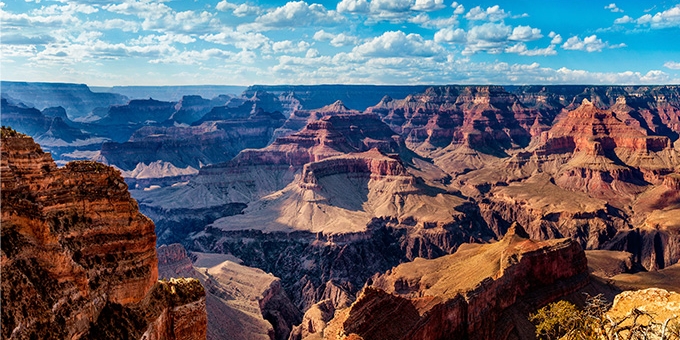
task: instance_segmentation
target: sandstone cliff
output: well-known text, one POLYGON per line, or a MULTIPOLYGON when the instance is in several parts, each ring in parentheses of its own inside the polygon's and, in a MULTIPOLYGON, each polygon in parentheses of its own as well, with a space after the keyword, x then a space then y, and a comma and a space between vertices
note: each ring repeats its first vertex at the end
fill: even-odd
POLYGON ((46 153, 29 137, 2 127, 2 251, 0 255, 2 266, 2 337, 8 339, 31 338, 99 338, 198 339, 205 338, 205 303, 203 289, 198 281, 185 280, 157 283, 157 263, 153 222, 138 212, 137 204, 130 196, 123 180, 115 169, 93 162, 73 162, 62 168, 57 168, 50 155, 46 153))
POLYGON ((349 338, 380 339, 434 339, 457 338, 484 339, 505 339, 518 336, 516 322, 510 315, 504 314, 505 310, 518 303, 538 306, 580 289, 588 283, 585 254, 578 244, 569 239, 542 241, 530 241, 521 227, 515 225, 500 242, 489 244, 468 244, 460 247, 457 253, 432 260, 417 259, 412 262, 402 264, 374 278, 371 286, 364 288, 358 298, 349 308, 336 312, 335 316, 322 331, 324 339, 349 338))

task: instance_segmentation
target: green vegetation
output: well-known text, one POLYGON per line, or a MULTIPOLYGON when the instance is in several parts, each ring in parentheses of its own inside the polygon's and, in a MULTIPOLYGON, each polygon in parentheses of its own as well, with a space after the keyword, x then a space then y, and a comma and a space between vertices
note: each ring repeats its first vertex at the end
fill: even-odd
POLYGON ((27 136, 15 130, 8 126, 3 125, 0 130, 0 133, 2 138, 16 137, 25 137, 27 136))
POLYGON ((654 314, 634 307, 625 317, 613 317, 607 314, 610 306, 600 294, 596 296, 587 298, 585 308, 581 310, 574 305, 566 301, 559 301, 548 305, 540 309, 534 314, 530 315, 529 320, 536 325, 536 334, 538 339, 595 340, 617 340, 658 339, 665 340, 680 339, 680 324, 678 317, 657 321, 654 314))

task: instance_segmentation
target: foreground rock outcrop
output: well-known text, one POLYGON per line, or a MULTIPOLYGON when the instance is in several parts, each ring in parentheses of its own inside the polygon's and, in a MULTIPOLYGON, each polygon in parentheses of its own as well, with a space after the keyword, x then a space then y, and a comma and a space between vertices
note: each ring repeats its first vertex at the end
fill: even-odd
POLYGON ((185 279, 158 282, 154 224, 141 213, 117 170, 95 162, 73 162, 62 168, 57 168, 50 155, 46 153, 29 137, 2 127, 2 158, 0 168, 2 176, 2 227, 0 261, 2 265, 2 338, 7 339, 39 338, 44 339, 69 339, 84 338, 205 339, 205 292, 198 281, 185 279))
POLYGON ((239 260, 233 256, 221 254, 195 253, 189 254, 180 244, 162 245, 158 248, 159 266, 159 277, 190 277, 198 279, 206 288, 206 306, 208 314, 207 340, 232 339, 254 340, 287 339, 292 326, 300 322, 301 314, 288 298, 282 287, 279 279, 261 270, 241 265, 239 260))
POLYGON ((532 241, 519 225, 514 225, 500 242, 489 244, 468 244, 461 246, 456 253, 433 260, 417 259, 412 262, 402 264, 385 273, 374 277, 371 285, 363 289, 356 301, 348 308, 337 312, 322 332, 324 339, 445 339, 461 338, 478 339, 506 339, 519 336, 515 319, 510 311, 516 303, 537 307, 580 289, 588 284, 587 263, 585 255, 579 244, 570 239, 562 239, 546 241, 532 241))

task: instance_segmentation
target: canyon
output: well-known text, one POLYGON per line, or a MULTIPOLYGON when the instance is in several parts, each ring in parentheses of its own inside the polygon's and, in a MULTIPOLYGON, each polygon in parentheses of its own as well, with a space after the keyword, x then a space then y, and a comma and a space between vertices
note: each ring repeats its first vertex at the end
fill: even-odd
POLYGON ((32 109, 27 105, 3 99, 3 118, 26 129, 39 142, 50 123, 61 119, 68 126, 58 131, 88 138, 103 138, 96 146, 50 149, 62 164, 77 158, 96 159, 119 169, 142 213, 155 222, 161 277, 191 277, 206 286, 207 337, 215 340, 221 332, 245 338, 317 339, 330 334, 357 338, 432 338, 454 336, 469 338, 530 338, 531 326, 507 315, 528 312, 557 299, 574 297, 575 291, 606 292, 610 299, 622 289, 658 287, 675 290, 680 247, 680 88, 676 86, 337 86, 251 86, 239 96, 231 94, 206 98, 184 95, 177 101, 137 99, 92 110, 90 119, 69 122, 60 109, 32 109), (461 285, 434 292, 437 282, 472 270, 475 282, 455 279, 461 285), (491 258, 499 267, 486 270, 474 261, 491 258), (443 322, 444 314, 455 315, 457 322, 443 322), (496 327, 479 324, 483 322, 503 319, 496 327), (388 327, 369 327, 382 322, 395 322, 388 327), (377 313, 394 307, 396 315, 377 313), (541 272, 554 281, 543 281, 541 272), (498 305, 483 305, 495 299, 498 305))

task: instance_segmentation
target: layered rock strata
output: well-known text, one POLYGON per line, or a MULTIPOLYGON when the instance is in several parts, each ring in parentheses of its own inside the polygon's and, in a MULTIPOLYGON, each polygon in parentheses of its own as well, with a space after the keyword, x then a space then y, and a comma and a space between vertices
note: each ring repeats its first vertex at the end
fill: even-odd
POLYGON ((300 313, 288 298, 282 288, 279 279, 258 269, 246 267, 237 263, 238 259, 232 256, 217 254, 195 253, 190 256, 196 261, 192 262, 185 249, 180 244, 162 245, 158 249, 160 277, 193 277, 202 282, 207 291, 206 306, 208 313, 208 339, 287 339, 292 326, 300 322, 300 313))
POLYGON ((588 283, 586 258, 581 246, 569 239, 562 239, 546 241, 534 241, 527 239, 528 235, 516 224, 500 242, 489 244, 468 244, 460 247, 457 253, 432 260, 417 259, 413 262, 402 264, 383 274, 376 276, 369 287, 364 288, 358 298, 349 308, 336 312, 335 316, 324 329, 322 334, 325 339, 432 339, 455 338, 486 339, 506 339, 517 335, 514 321, 502 312, 517 303, 541 305, 582 288, 588 283))
POLYGON ((200 339, 205 337, 204 291, 197 281, 184 281, 157 283, 157 263, 153 222, 139 212, 118 171, 99 163, 91 162, 73 162, 62 168, 57 168, 50 155, 44 152, 31 138, 9 129, 2 128, 2 253, 2 338, 116 338, 120 336, 140 338, 146 333, 151 338, 184 339, 200 339))

